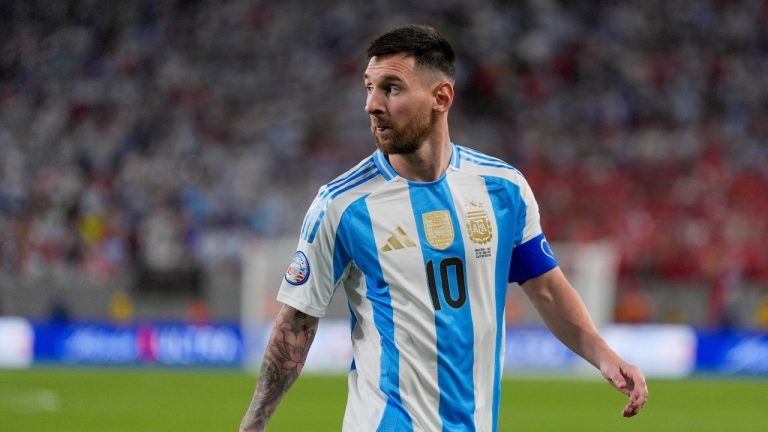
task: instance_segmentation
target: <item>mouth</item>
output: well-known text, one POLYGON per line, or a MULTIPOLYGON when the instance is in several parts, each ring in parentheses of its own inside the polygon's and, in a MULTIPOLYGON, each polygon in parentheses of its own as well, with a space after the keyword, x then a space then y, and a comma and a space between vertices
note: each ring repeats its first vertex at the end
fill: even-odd
POLYGON ((374 116, 371 116, 371 119, 372 129, 378 132, 382 132, 391 128, 391 125, 387 122, 382 119, 378 118, 374 116))

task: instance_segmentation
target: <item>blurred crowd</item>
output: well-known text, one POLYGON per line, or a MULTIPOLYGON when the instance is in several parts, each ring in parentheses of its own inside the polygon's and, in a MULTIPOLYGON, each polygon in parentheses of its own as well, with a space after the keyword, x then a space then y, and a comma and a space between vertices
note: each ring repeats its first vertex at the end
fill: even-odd
POLYGON ((106 280, 141 265, 163 271, 236 258, 245 238, 296 236, 305 211, 318 187, 373 151, 361 82, 367 43, 380 32, 411 21, 435 25, 454 43, 458 57, 457 99, 450 120, 453 141, 501 157, 521 169, 531 183, 542 208, 543 226, 551 242, 614 240, 621 251, 621 276, 715 281, 727 275, 768 282, 768 0, 495 1, 297 1, 291 0, 181 1, 0 1, 0 271, 24 274, 75 271, 106 280))

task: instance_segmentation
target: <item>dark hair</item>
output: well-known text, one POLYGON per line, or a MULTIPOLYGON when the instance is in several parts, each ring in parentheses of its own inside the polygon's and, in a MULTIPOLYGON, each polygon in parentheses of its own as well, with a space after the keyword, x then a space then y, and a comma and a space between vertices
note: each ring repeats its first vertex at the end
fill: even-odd
POLYGON ((367 58, 387 56, 404 53, 413 56, 417 65, 427 67, 442 72, 453 79, 455 75, 455 69, 454 65, 455 55, 450 43, 435 29, 429 26, 412 24, 392 30, 376 38, 367 49, 367 58))

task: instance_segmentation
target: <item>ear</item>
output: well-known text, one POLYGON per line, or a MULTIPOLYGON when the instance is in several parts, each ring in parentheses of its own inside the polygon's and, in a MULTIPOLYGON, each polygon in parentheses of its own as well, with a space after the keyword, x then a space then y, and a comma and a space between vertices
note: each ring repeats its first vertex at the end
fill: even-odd
POLYGON ((433 94, 434 99, 433 110, 438 114, 443 114, 447 113, 452 104, 454 96, 454 87, 449 81, 442 81, 434 87, 433 94))

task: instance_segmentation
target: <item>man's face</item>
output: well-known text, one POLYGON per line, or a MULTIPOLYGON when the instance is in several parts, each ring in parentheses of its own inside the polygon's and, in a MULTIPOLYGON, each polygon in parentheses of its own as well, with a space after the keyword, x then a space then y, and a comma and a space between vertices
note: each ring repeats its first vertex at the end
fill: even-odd
POLYGON ((434 128, 435 117, 431 109, 434 100, 430 86, 430 72, 417 68, 414 57, 404 54, 382 57, 372 57, 364 75, 364 82, 367 93, 365 110, 370 115, 372 132, 376 140, 377 146, 384 154, 411 154, 417 151, 434 128))

